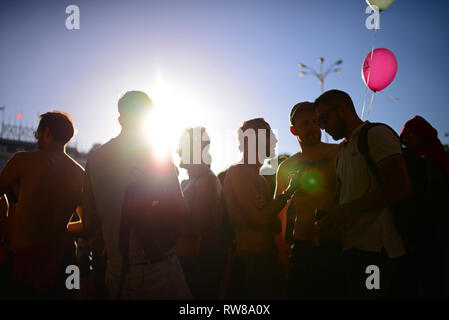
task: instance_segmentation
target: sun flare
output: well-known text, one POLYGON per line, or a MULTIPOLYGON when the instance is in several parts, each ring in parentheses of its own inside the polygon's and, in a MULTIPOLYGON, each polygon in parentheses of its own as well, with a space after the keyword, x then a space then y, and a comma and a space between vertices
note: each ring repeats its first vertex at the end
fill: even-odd
POLYGON ((154 103, 154 108, 148 120, 148 125, 147 136, 150 140, 158 157, 163 158, 170 154, 174 159, 178 158, 176 152, 183 129, 187 127, 197 125, 197 117, 199 109, 195 99, 181 90, 173 88, 165 83, 158 82, 156 86, 150 91, 150 95, 154 103))

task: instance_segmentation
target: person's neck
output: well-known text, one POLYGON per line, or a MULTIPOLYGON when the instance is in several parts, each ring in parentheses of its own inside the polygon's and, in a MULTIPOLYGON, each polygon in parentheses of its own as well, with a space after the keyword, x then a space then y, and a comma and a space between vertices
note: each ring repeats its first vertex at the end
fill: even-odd
POLYGON ((302 154, 307 157, 315 157, 321 155, 321 154, 323 150, 323 146, 326 145, 322 142, 317 143, 319 144, 313 145, 308 145, 302 144, 300 141, 301 150, 302 154))
POLYGON ((246 156, 241 160, 240 164, 241 163, 247 166, 252 169, 252 170, 258 174, 259 174, 260 168, 261 168, 263 164, 258 161, 258 158, 255 163, 247 163, 249 162, 246 156))
POLYGON ((355 117, 355 118, 350 120, 346 123, 347 131, 345 134, 345 138, 348 139, 352 134, 364 121, 362 121, 359 117, 355 117))
POLYGON ((142 133, 137 130, 126 130, 122 129, 119 135, 122 138, 127 139, 138 140, 142 139, 142 133))
POLYGON ((56 153, 65 154, 66 152, 66 147, 65 145, 55 144, 57 143, 53 143, 48 145, 43 149, 45 152, 56 153))
POLYGON ((208 166, 205 164, 195 164, 197 165, 192 165, 187 169, 188 173, 190 179, 194 178, 198 178, 205 174, 210 170, 208 166))

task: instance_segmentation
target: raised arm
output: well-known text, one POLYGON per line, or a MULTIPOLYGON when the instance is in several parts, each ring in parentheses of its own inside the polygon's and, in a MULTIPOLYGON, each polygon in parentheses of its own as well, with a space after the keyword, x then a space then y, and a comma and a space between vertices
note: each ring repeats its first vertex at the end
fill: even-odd
MULTIPOLYGON (((281 194, 287 188, 289 184, 287 164, 286 162, 283 162, 279 167, 276 174, 276 179, 275 198, 281 194)), ((281 210, 278 215, 279 220, 280 219, 282 227, 281 235, 281 239, 285 239, 286 228, 287 222, 287 212, 290 202, 291 201, 289 201, 286 206, 284 206, 281 210)))
POLYGON ((248 223, 254 227, 269 226, 277 216, 281 210, 286 204, 292 193, 278 195, 273 201, 266 201, 262 193, 257 188, 257 183, 252 176, 243 171, 235 173, 233 177, 230 178, 233 192, 240 206, 245 210, 248 223))
POLYGON ((85 235, 88 237, 92 236, 99 226, 98 222, 95 215, 96 208, 93 194, 89 172, 89 161, 86 165, 86 168, 83 181, 82 204, 82 208, 80 212, 81 215, 80 218, 81 219, 85 235))
MULTIPOLYGON (((378 188, 374 189, 363 196, 353 201, 336 206, 330 210, 335 220, 340 221, 352 222, 359 215, 367 211, 386 208, 410 194, 411 188, 405 162, 403 158, 400 143, 398 139, 391 130, 382 126, 371 128, 368 137, 368 141, 370 148, 370 156, 375 164, 381 180, 383 184, 378 188)), ((324 222, 328 219, 323 219, 324 222)))

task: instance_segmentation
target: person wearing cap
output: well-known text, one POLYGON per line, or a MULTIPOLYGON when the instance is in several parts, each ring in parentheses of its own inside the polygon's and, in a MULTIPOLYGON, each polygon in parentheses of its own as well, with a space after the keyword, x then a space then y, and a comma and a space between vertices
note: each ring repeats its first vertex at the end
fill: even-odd
MULTIPOLYGON (((145 130, 146 120, 153 106, 152 100, 143 92, 137 91, 129 91, 118 100, 119 122, 122 128, 119 135, 91 152, 86 165, 86 171, 83 188, 83 223, 87 234, 93 233, 101 224, 107 253, 107 261, 105 281, 110 299, 191 299, 191 295, 184 278, 182 270, 177 257, 173 254, 168 254, 163 258, 156 261, 146 255, 142 246, 132 232, 129 241, 127 271, 123 284, 123 275, 122 271, 124 266, 120 234, 122 217, 122 210, 125 193, 129 184, 138 179, 152 181, 152 173, 147 170, 149 160, 153 159, 150 145, 146 139, 145 130)), ((173 192, 181 192, 174 166, 171 162, 165 179, 170 182, 173 192)))
POLYGON ((231 262, 229 286, 227 290, 227 299, 281 299, 283 278, 282 269, 279 263, 275 240, 275 236, 281 232, 281 224, 277 216, 280 211, 291 197, 298 185, 294 176, 290 182, 274 200, 270 192, 268 183, 260 173, 260 169, 265 159, 274 157, 274 151, 277 140, 268 123, 261 118, 245 121, 238 131, 239 137, 239 147, 243 154, 242 160, 228 169, 224 183, 224 191, 227 209, 236 238, 236 250, 231 262))
MULTIPOLYGON (((334 279, 338 279, 338 258, 341 250, 338 239, 321 239, 318 246, 314 232, 314 222, 315 208, 321 203, 334 196, 336 191, 335 164, 336 156, 340 145, 321 142, 321 132, 318 124, 313 102, 301 102, 293 106, 290 113, 290 131, 298 140, 301 150, 283 162, 278 168, 276 182, 276 194, 282 191, 288 183, 288 177, 293 172, 299 172, 301 176, 301 191, 294 194, 293 201, 296 212, 296 218, 294 226, 292 260, 292 266, 288 282, 287 299, 308 299, 331 298, 337 296, 338 284, 334 279)), ((288 206, 281 211, 281 216, 284 221, 288 206)), ((283 230, 285 234, 285 223, 283 230)))

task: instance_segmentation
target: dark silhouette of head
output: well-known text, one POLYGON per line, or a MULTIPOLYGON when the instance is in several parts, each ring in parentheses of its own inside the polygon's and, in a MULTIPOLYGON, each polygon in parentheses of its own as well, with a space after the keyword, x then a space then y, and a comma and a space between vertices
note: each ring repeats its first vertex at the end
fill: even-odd
POLYGON ((52 145, 64 147, 71 139, 75 133, 73 122, 71 118, 67 113, 59 111, 52 111, 40 115, 40 120, 37 131, 35 132, 35 136, 37 140, 37 144, 40 149, 45 149, 52 145))
POLYGON ((256 118, 244 122, 238 131, 239 146, 239 150, 243 152, 245 164, 253 164, 257 163, 262 164, 264 159, 274 157, 277 140, 268 123, 262 118, 256 118), (264 137, 265 141, 258 141, 264 137), (262 146, 262 150, 258 149, 262 146))
POLYGON ((320 128, 317 123, 317 116, 314 108, 314 104, 310 102, 301 102, 292 107, 290 114, 290 132, 297 137, 301 145, 312 146, 319 144, 321 140, 321 132, 320 128))
POLYGON ((350 125, 358 121, 361 121, 357 114, 351 97, 345 92, 336 89, 327 91, 321 95, 315 100, 314 104, 317 115, 317 124, 328 133, 336 140, 338 140, 347 137, 351 134, 350 129, 350 125))
POLYGON ((151 99, 144 92, 138 91, 128 91, 119 99, 118 104, 118 110, 120 115, 119 120, 123 131, 128 132, 139 132, 139 133, 143 130, 144 126, 149 114, 153 107, 153 103, 151 99))
POLYGON ((189 127, 184 130, 180 140, 179 146, 177 152, 181 160, 180 167, 187 169, 191 166, 197 164, 205 164, 210 167, 211 161, 211 157, 209 151, 210 139, 205 127, 189 127))
POLYGON ((400 139, 403 144, 409 149, 418 155, 425 156, 438 152, 444 153, 444 147, 438 137, 438 133, 436 129, 421 116, 416 116, 406 122, 400 135, 400 139))

